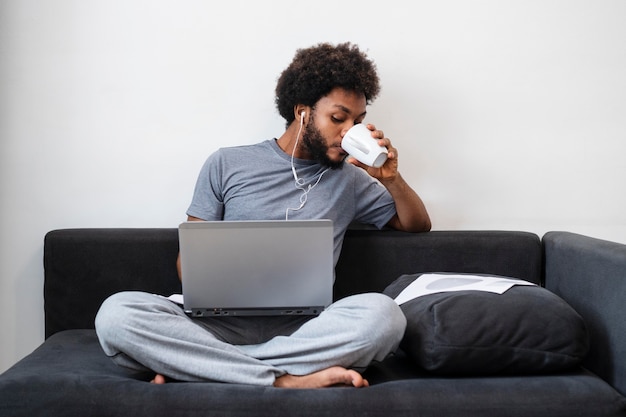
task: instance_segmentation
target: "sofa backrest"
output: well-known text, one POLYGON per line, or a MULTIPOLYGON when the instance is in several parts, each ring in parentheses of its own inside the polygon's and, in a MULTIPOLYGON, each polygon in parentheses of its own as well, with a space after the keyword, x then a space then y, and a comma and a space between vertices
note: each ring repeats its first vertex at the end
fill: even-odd
POLYGON ((139 290, 168 295, 181 292, 181 286, 177 277, 176 260, 178 253, 178 233, 176 228, 146 229, 128 229, 101 228, 97 229, 67 229, 51 231, 44 238, 44 288, 45 334, 46 338, 59 331, 70 329, 87 328, 94 328, 94 318, 102 302, 109 296, 117 292, 128 290, 139 290))
MULTIPOLYGON (((166 295, 182 292, 175 265, 178 252, 178 236, 176 228, 144 229, 102 229, 65 229, 48 232, 44 241, 44 259, 45 277, 44 290, 46 338, 62 330, 94 327, 94 318, 101 303, 111 294, 127 290, 139 290, 166 295)), ((389 230, 357 230, 347 231, 341 256, 336 269, 335 299, 352 294, 371 291, 381 291, 399 275, 423 272, 461 272, 498 274, 524 279, 537 283, 541 281, 542 250, 539 238, 534 234, 523 232, 456 231, 413 234, 389 230)))
POLYGON ((401 275, 428 272, 449 272, 494 274, 527 280, 537 284, 541 284, 542 258, 541 241, 537 235, 531 233, 515 231, 436 231, 425 233, 408 233, 391 230, 356 230, 348 230, 336 270, 335 293, 336 299, 352 294, 370 291, 381 291, 388 285, 401 275))

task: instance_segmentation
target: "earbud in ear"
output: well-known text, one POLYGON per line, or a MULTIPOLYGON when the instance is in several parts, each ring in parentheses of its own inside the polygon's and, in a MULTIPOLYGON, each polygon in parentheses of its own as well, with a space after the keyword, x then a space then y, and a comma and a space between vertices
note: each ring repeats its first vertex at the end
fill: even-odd
POLYGON ((306 114, 305 110, 304 112, 303 110, 301 113, 301 117, 303 120, 306 114))

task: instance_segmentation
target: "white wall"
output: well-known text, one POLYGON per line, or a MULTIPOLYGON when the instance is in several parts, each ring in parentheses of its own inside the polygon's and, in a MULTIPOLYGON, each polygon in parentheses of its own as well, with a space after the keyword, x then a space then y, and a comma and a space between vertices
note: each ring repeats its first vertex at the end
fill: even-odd
POLYGON ((197 173, 206 156, 219 146, 256 142, 282 133, 283 123, 273 108, 274 83, 297 49, 322 41, 352 41, 362 46, 377 61, 383 87, 381 96, 370 109, 368 120, 382 128, 400 150, 402 175, 419 191, 431 212, 435 229, 512 229, 542 234, 549 230, 567 230, 626 243, 626 194, 624 190, 626 143, 626 1, 516 0, 383 2, 367 0, 301 2, 122 0, 1 0, 0 11, 0 372, 43 342, 42 245, 44 234, 51 229, 82 227, 174 227, 184 218, 197 173))

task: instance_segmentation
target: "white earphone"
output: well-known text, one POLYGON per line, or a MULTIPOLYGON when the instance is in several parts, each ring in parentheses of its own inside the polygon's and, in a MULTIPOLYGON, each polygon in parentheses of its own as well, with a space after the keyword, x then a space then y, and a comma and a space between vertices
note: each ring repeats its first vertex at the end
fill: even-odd
POLYGON ((326 168, 319 176, 314 184, 310 184, 305 188, 306 181, 298 177, 295 167, 294 162, 294 157, 298 142, 303 128, 304 118, 307 112, 303 111, 299 114, 301 116, 299 129, 297 134, 295 143, 292 151, 291 158, 291 166, 296 188, 303 191, 300 197, 300 206, 297 208, 287 208, 285 215, 285 220, 288 220, 289 211, 297 211, 303 208, 306 203, 308 197, 308 193, 319 183, 322 177, 330 168, 326 168))

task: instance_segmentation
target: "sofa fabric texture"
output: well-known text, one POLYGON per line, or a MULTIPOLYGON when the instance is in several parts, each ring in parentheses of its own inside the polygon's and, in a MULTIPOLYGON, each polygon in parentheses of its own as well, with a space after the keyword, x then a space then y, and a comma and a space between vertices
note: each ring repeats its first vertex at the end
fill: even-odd
POLYGON ((358 389, 341 387, 294 390, 234 384, 173 382, 163 385, 149 384, 152 374, 129 371, 117 366, 102 352, 93 329, 94 316, 103 300, 113 293, 128 290, 140 290, 166 295, 180 291, 175 265, 178 247, 177 229, 66 229, 49 232, 44 241, 46 340, 42 345, 0 376, 0 416, 109 416, 132 415, 171 416, 418 416, 568 416, 626 416, 624 375, 619 355, 624 353, 624 309, 617 305, 618 296, 610 297, 611 291, 623 295, 626 288, 626 261, 620 258, 626 251, 622 245, 611 244, 608 258, 590 256, 602 273, 602 277, 578 274, 579 269, 567 267, 573 260, 596 248, 594 244, 571 247, 571 242, 586 241, 584 237, 554 234, 546 244, 536 235, 523 232, 493 231, 459 231, 412 234, 394 231, 352 230, 348 232, 336 271, 335 298, 370 291, 381 292, 400 276, 428 272, 480 273, 502 275, 542 283, 572 307, 583 319, 588 329, 591 349, 581 364, 565 370, 537 373, 498 373, 491 375, 439 375, 420 367, 402 348, 382 362, 373 363, 364 373, 372 385, 368 388, 358 389), (595 291, 594 281, 613 287, 595 291), (613 325, 622 334, 614 334, 613 325))
POLYGON ((544 237, 545 266, 546 288, 563 298, 587 320, 591 338, 590 351, 582 364, 605 379, 622 393, 626 395, 626 327, 626 309, 624 300, 626 296, 626 246, 607 241, 564 232, 549 232, 544 237))

